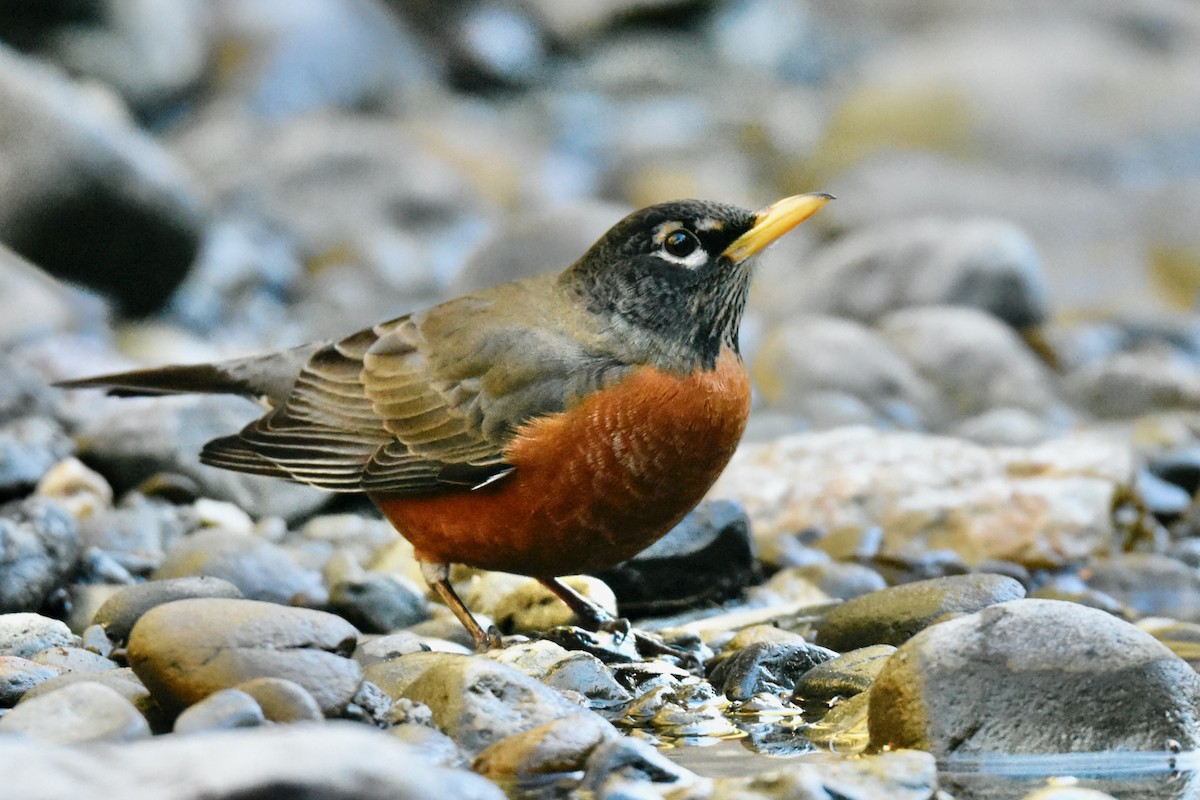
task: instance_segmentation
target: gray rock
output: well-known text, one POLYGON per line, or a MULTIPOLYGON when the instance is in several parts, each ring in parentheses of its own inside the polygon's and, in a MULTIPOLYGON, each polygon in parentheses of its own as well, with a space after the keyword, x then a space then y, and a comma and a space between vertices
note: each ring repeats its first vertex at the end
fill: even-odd
POLYGON ((751 644, 725 659, 714 669, 710 677, 712 684, 730 700, 743 701, 761 693, 781 694, 792 690, 798 678, 823 662, 835 658, 837 654, 825 648, 805 643, 761 642, 751 644))
POLYGON ((983 218, 961 219, 923 218, 889 222, 857 230, 821 251, 797 276, 803 275, 804 291, 788 296, 801 297, 805 309, 872 322, 895 310, 913 306, 948 305, 969 306, 986 312, 1019 329, 1045 322, 1048 314, 1048 296, 1041 260, 1031 237, 1018 226, 1003 220, 983 218))
POLYGON ((878 572, 864 565, 849 562, 829 561, 822 563, 815 563, 791 568, 797 575, 810 581, 826 594, 832 597, 846 600, 886 588, 886 581, 878 572))
POLYGON ((153 139, 135 129, 111 103, 97 93, 84 91, 52 68, 17 55, 5 47, 0 53, 0 143, 10 158, 0 176, 0 237, 14 250, 56 276, 110 293, 129 313, 142 314, 158 309, 185 273, 196 251, 201 220, 200 202, 185 176, 153 139))
POLYGON ((504 793, 489 781, 464 771, 443 769, 429 764, 421 754, 379 731, 351 723, 286 726, 250 731, 228 731, 188 737, 164 736, 141 743, 83 749, 45 746, 15 741, 0 749, 0 771, 7 775, 6 792, 32 800, 84 796, 98 800, 211 800, 215 798, 256 797, 284 791, 296 797, 318 797, 328 800, 394 800, 398 798, 460 798, 464 800, 504 800, 504 793))
POLYGON ((80 555, 80 540, 74 517, 57 503, 37 496, 0 506, 0 613, 38 610, 51 591, 63 583, 78 562, 80 555))
POLYGON ((165 560, 153 574, 154 580, 207 576, 219 578, 235 586, 246 598, 284 604, 298 602, 307 605, 320 605, 327 595, 318 572, 303 567, 283 548, 253 534, 233 533, 219 529, 200 531, 180 541, 169 551, 165 560))
POLYGON ((868 690, 888 659, 897 650, 892 645, 879 644, 848 651, 837 657, 817 665, 799 677, 794 686, 793 701, 807 704, 828 703, 836 698, 847 698, 868 690))
MULTIPOLYGON (((557 718, 580 711, 579 707, 554 690, 511 668, 482 657, 438 654, 437 669, 426 669, 403 689, 403 696, 430 706, 436 726, 457 742, 469 755, 474 756, 501 739, 536 727, 557 718)), ((402 657, 399 661, 414 659, 415 655, 402 657)))
MULTIPOLYGON (((59 413, 59 394, 48 386, 44 378, 30 367, 9 357, 5 350, 27 335, 37 335, 37 321, 21 319, 22 306, 26 314, 53 317, 49 308, 39 308, 40 302, 34 298, 24 296, 15 284, 19 284, 9 260, 20 261, 0 244, 0 313, 4 321, 0 326, 0 424, 26 417, 57 417, 59 413)), ((36 287, 44 288, 48 293, 58 288, 51 279, 47 278, 29 264, 27 278, 36 287)))
POLYGON ((1169 522, 1178 518, 1187 511, 1192 501, 1192 495, 1185 489, 1161 478, 1149 470, 1143 469, 1138 472, 1136 488, 1140 501, 1159 521, 1169 522))
MULTIPOLYGON (((0 347, 7 349, 19 344, 40 341, 55 334, 82 331, 96 332, 106 330, 108 310, 104 302, 95 296, 61 283, 0 242, 0 332, 0 347)), ((5 418, 50 410, 59 405, 42 378, 36 377, 19 363, 9 365, 6 357, 4 373, 11 381, 0 393, 5 418)))
POLYGON ((968 417, 996 408, 1015 408, 1042 415, 1058 411, 1061 417, 1066 412, 1054 388, 1054 375, 1012 329, 987 311, 966 307, 935 306, 902 309, 888 314, 878 321, 879 331, 916 369, 918 373, 941 393, 944 407, 957 417, 968 417))
POLYGON ((935 423, 944 415, 938 392, 906 360, 900 351, 874 330, 850 319, 818 316, 795 316, 768 332, 753 366, 757 385, 770 407, 802 416, 818 429, 857 423, 919 428, 935 423))
POLYGON ((290 680, 268 677, 255 679, 236 685, 235 689, 253 698, 261 709, 261 714, 268 720, 275 723, 290 723, 306 721, 321 721, 323 716, 317 702, 305 688, 290 680))
POLYGON ((596 574, 613 590, 622 613, 634 617, 670 611, 674 612, 729 599, 759 579, 757 554, 745 510, 737 502, 715 501, 701 504, 663 537, 631 559, 616 567, 596 574))
POLYGON ((61 674, 61 670, 56 667, 37 663, 18 656, 0 656, 0 708, 8 708, 14 705, 31 689, 41 683, 61 674))
POLYGON ((931 755, 912 749, 847 758, 835 758, 780 768, 770 767, 752 776, 716 779, 711 800, 790 798, 824 800, 828 798, 890 798, 894 800, 928 800, 939 796, 940 779, 937 762, 931 755))
POLYGON ((628 737, 622 737, 599 745, 589 757, 582 788, 593 793, 598 798, 639 797, 643 794, 622 794, 630 785, 643 784, 653 784, 655 788, 661 790, 682 788, 691 785, 697 781, 696 775, 671 761, 646 742, 628 737))
POLYGON ((425 761, 441 767, 463 767, 468 765, 467 759, 454 741, 444 734, 426 724, 404 722, 390 727, 389 732, 393 737, 418 751, 425 761))
POLYGON ((83 648, 71 646, 54 646, 37 652, 29 657, 31 661, 56 668, 65 673, 80 673, 91 674, 104 672, 118 668, 117 664, 111 660, 83 648))
POLYGON ((932 579, 891 587, 847 601, 829 612, 818 628, 817 640, 821 645, 841 652, 877 644, 900 645, 916 633, 952 615, 973 613, 987 606, 1025 597, 1024 587, 1014 579, 1004 576, 981 574, 973 574, 932 579))
POLYGON ((29 416, 19 418, 0 424, 0 496, 9 495, 32 488, 58 462, 73 452, 75 445, 59 424, 43 417, 29 416))
POLYGON ((64 673, 40 683, 28 691, 26 699, 32 699, 75 683, 90 682, 105 685, 127 699, 145 714, 149 715, 155 708, 148 691, 130 668, 119 668, 101 672, 78 672, 64 673))
POLYGON ((137 486, 154 473, 177 473, 195 482, 197 492, 202 496, 229 501, 257 516, 282 516, 289 519, 311 512, 328 500, 327 495, 313 488, 262 477, 231 472, 201 465, 197 456, 206 441, 238 430, 262 412, 252 404, 236 397, 182 396, 183 397, 128 399, 116 404, 102 404, 96 414, 86 419, 76 433, 76 441, 82 458, 92 464, 121 492, 137 486))
POLYGON ((1180 561, 1167 556, 1149 553, 1130 553, 1105 559, 1098 559, 1089 566, 1088 587, 1112 598, 1143 616, 1169 616, 1188 621, 1200 621, 1200 576, 1195 569, 1180 561))
POLYGON ((587 699, 590 708, 605 708, 615 706, 629 701, 632 697, 617 681, 606 665, 598 658, 588 653, 574 652, 552 665, 539 679, 547 685, 564 692, 575 692, 587 699))
POLYGON ((233 728, 257 727, 265 723, 264 711, 253 697, 246 692, 231 688, 219 690, 184 710, 176 719, 173 730, 176 733, 188 734, 233 728))
POLYGON ((327 613, 248 600, 205 598, 181 600, 157 606, 142 616, 130 635, 127 651, 129 663, 160 704, 169 709, 182 709, 221 689, 230 688, 256 677, 276 677, 293 681, 309 691, 327 716, 341 712, 356 694, 362 681, 362 667, 345 656, 352 651, 358 632, 344 620, 327 613))
POLYGON ((199 525, 190 509, 147 500, 140 495, 132 495, 117 508, 105 508, 85 517, 79 524, 81 539, 85 548, 93 548, 105 554, 130 573, 144 576, 162 564, 168 550, 199 525))
POLYGON ((366 665, 364 669, 364 679, 372 683, 398 702, 407 698, 408 687, 428 671, 447 669, 466 654, 457 654, 420 650, 366 665))
POLYGON ((1000 604, 926 629, 901 646, 878 676, 871 691, 869 727, 872 747, 917 747, 942 758, 954 754, 1001 752, 1011 754, 1122 750, 1160 751, 1173 739, 1186 751, 1200 742, 1200 723, 1196 711, 1200 677, 1182 660, 1146 632, 1103 612, 1069 603, 1044 600, 1021 600, 1000 604))
POLYGON ((1081 367, 1064 376, 1064 388, 1073 401, 1095 415, 1103 417, 1131 417, 1158 411, 1176 409, 1195 409, 1200 402, 1200 365, 1195 360, 1181 357, 1172 347, 1157 342, 1136 350, 1117 353, 1099 362, 1081 367))
POLYGON ((381 572, 367 572, 361 578, 339 582, 330 588, 329 609, 344 617, 363 632, 382 633, 408 627, 430 618, 428 603, 423 592, 407 582, 381 572))
POLYGON ((101 625, 112 640, 121 643, 126 641, 135 623, 150 609, 173 600, 202 597, 230 598, 235 599, 243 597, 241 591, 230 582, 217 577, 201 576, 158 580, 124 587, 105 601, 92 618, 93 624, 101 625))
POLYGON ((75 645, 76 640, 74 636, 63 622, 38 615, 34 613, 9 613, 0 615, 0 655, 28 658, 35 653, 51 647, 75 645))
POLYGON ((146 720, 130 701, 109 686, 89 681, 80 681, 37 696, 20 704, 0 718, 0 733, 19 733, 35 741, 63 744, 108 741, 123 741, 150 736, 150 729, 146 720))

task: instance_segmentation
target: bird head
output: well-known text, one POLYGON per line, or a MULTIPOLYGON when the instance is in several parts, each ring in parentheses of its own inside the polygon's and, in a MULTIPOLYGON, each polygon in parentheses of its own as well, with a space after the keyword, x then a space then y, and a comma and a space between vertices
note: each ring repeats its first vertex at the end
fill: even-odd
POLYGON ((658 350, 654 359, 662 366, 684 369, 713 365, 723 345, 738 350, 737 337, 755 256, 833 199, 829 194, 804 194, 786 198, 756 212, 725 204, 685 199, 656 205, 634 212, 613 226, 564 274, 562 280, 594 313, 608 316, 616 329, 625 329, 627 339, 636 339, 642 352, 658 350))

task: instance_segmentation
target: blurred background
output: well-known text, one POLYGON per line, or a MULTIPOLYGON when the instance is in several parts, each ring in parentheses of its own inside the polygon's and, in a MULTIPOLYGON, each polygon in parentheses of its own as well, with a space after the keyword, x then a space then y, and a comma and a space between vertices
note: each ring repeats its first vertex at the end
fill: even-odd
POLYGON ((1088 420, 1200 404, 1200 2, 1184 0, 513 0, 3 0, 0 20, 0 346, 51 377, 144 363, 210 359, 341 335, 476 287, 566 266, 627 210, 671 198, 702 197, 758 207, 789 193, 827 190, 840 198, 772 251, 760 270, 743 339, 761 395, 755 435, 853 422, 954 432, 999 441, 1033 440, 1088 420), (47 283, 40 269, 86 292, 47 283))

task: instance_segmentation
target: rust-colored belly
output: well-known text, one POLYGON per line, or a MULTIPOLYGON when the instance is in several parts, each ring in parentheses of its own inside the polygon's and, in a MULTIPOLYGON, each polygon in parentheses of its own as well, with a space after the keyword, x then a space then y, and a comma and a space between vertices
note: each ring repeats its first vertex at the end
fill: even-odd
POLYGON ((702 498, 728 462, 744 430, 750 406, 750 383, 739 357, 726 350, 714 369, 680 378, 644 367, 617 384, 585 399, 569 411, 535 420, 523 427, 505 455, 515 473, 483 489, 422 496, 373 496, 373 500, 424 560, 468 565, 544 577, 603 569, 631 557, 671 529, 702 498))

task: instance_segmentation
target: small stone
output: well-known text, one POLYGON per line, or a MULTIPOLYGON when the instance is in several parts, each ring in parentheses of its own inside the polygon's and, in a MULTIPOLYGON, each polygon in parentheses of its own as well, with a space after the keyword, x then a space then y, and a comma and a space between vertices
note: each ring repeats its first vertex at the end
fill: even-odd
POLYGON ((240 534, 214 529, 200 531, 182 540, 169 551, 165 560, 153 575, 155 580, 174 578, 207 576, 220 578, 236 586, 248 599, 287 604, 299 599, 308 604, 319 605, 327 595, 318 572, 303 568, 285 549, 253 535, 240 534))
POLYGON ((108 686, 88 681, 80 681, 27 700, 0 717, 0 733, 19 733, 35 741, 69 744, 108 741, 124 741, 150 736, 150 729, 146 720, 130 701, 108 686))
POLYGON ((369 572, 356 579, 343 581, 332 586, 329 598, 330 610, 344 617, 362 631, 372 633, 384 633, 413 625, 430 618, 429 608, 423 591, 405 580, 383 573, 369 572))
POLYGON ((996 605, 928 628, 905 642, 886 663, 870 691, 870 746, 915 747, 941 757, 956 754, 1000 752, 1010 754, 1125 750, 1159 751, 1172 739, 1188 750, 1200 743, 1200 722, 1196 710, 1200 681, 1193 669, 1149 634, 1104 612, 1068 603, 1045 600, 1019 600, 996 605))
POLYGON ((109 637, 117 642, 125 642, 137 621, 150 609, 167 602, 182 599, 204 597, 231 598, 237 599, 243 596, 239 589, 230 582, 217 577, 201 576, 157 580, 124 587, 106 601, 97 611, 92 620, 94 624, 102 626, 109 637))
MULTIPOLYGON (((489 572, 472 578, 464 595, 464 602, 471 608, 491 618, 502 630, 516 632, 545 630, 559 626, 573 624, 576 616, 557 596, 535 579, 503 573, 489 572)), ((588 576, 565 576, 562 581, 615 616, 616 601, 611 590, 601 580, 588 576)))
POLYGON ((697 775, 675 764, 649 744, 629 737, 622 737, 601 744, 590 755, 581 789, 591 792, 597 797, 615 798, 621 796, 640 796, 636 795, 618 795, 612 789, 627 782, 653 784, 655 789, 680 788, 690 786, 698 781, 697 775))
POLYGON ((69 646, 57 646, 42 650, 30 656, 30 660, 56 668, 65 673, 98 673, 119 668, 117 664, 111 660, 81 647, 69 646))
POLYGON ((362 668, 346 656, 352 651, 358 632, 344 620, 328 613, 249 600, 201 598, 175 601, 151 608, 134 626, 127 647, 129 663, 160 703, 169 709, 182 709, 221 689, 230 688, 256 677, 274 677, 292 680, 308 690, 326 715, 338 714, 353 699, 362 681, 362 668))
POLYGON ((730 700, 743 701, 761 693, 781 694, 790 693, 797 679, 820 663, 836 658, 837 654, 825 648, 805 643, 798 644, 771 642, 759 642, 748 646, 722 661, 709 676, 712 684, 730 700))
POLYGON ((831 610, 819 627, 817 640, 821 645, 840 652, 876 644, 900 645, 914 634, 941 620, 957 614, 970 614, 987 606, 1024 597, 1025 591, 1019 582, 1005 576, 973 574, 933 579, 895 586, 850 600, 831 610))
POLYGON ((51 591, 63 584, 78 562, 81 554, 80 538, 75 520, 65 508, 46 498, 33 497, 0 506, 0 613, 38 610, 51 591))
POLYGON ((410 631, 400 631, 395 633, 372 637, 363 637, 355 651, 354 658, 365 667, 378 663, 391 660, 400 656, 418 652, 435 651, 468 654, 473 653, 472 649, 444 640, 420 636, 410 631))
POLYGON ((36 485, 63 459, 71 455, 75 444, 58 423, 42 417, 26 416, 0 424, 0 496, 23 494, 36 485))
POLYGON ((390 728, 389 733, 395 738, 418 751, 425 760, 440 767, 465 767, 468 763, 466 757, 452 739, 429 725, 410 722, 402 722, 390 728))
POLYGON ((456 660, 466 655, 429 651, 417 651, 391 658, 387 660, 366 665, 364 669, 364 679, 376 685, 397 702, 406 697, 409 686, 428 672, 448 669, 456 660))
POLYGON ((595 714, 581 712, 550 721, 531 729, 502 739, 490 745, 476 756, 471 767, 474 771, 498 782, 509 781, 525 777, 575 771, 583 767, 591 753, 602 743, 619 738, 620 734, 611 724, 595 714))
POLYGON ((612 588, 622 613, 634 617, 681 610, 727 600, 759 580, 757 553, 745 510, 735 502, 714 501, 702 503, 662 538, 623 564, 596 575, 612 588))
POLYGON ((76 640, 66 625, 60 621, 41 616, 33 613, 13 613, 0 615, 0 655, 16 656, 27 658, 40 651, 53 647, 74 645, 76 640))
POLYGON ((1167 556, 1150 553, 1129 553, 1095 561, 1088 567, 1087 584, 1091 589, 1101 592, 1144 616, 1169 615, 1182 620, 1200 621, 1200 574, 1183 562, 1167 556))
POLYGON ((223 689, 212 694, 184 710, 176 719, 173 730, 176 734, 183 734, 234 728, 256 727, 265 723, 263 710, 252 696, 243 691, 235 689, 223 689))
MULTIPOLYGON (((404 688, 402 695, 430 706, 437 727, 455 740, 464 751, 474 756, 501 739, 536 727, 559 717, 579 712, 579 708, 554 690, 514 669, 482 657, 438 654, 438 668, 425 670, 404 688)), ((421 654, 415 654, 398 660, 413 659, 421 654)))
POLYGON ((846 698, 868 690, 888 659, 897 650, 893 645, 879 644, 848 651, 834 658, 817 665, 799 677, 794 686, 793 701, 807 703, 828 703, 838 698, 846 698))
POLYGON ((127 668, 119 668, 103 672, 84 672, 64 673, 49 679, 31 688, 27 694, 27 700, 55 691, 66 686, 84 682, 98 683, 108 687, 127 699, 147 717, 151 718, 159 712, 145 687, 133 672, 127 668))
POLYGON ((613 707, 629 701, 632 697, 616 680, 609 669, 596 657, 587 653, 575 652, 553 664, 540 678, 543 683, 561 691, 576 692, 586 698, 590 707, 595 708, 613 707))
POLYGON ((829 597, 847 600, 886 588, 887 583, 881 574, 867 566, 848 562, 831 561, 824 563, 817 563, 791 568, 797 575, 813 583, 829 597))
POLYGON ((120 507, 103 509, 80 521, 80 535, 85 546, 102 552, 130 572, 143 577, 163 563, 167 551, 195 529, 195 520, 183 509, 150 500, 135 494, 120 507))
POLYGON ((261 710, 261 714, 266 720, 276 723, 287 723, 309 721, 321 721, 323 717, 320 707, 310 693, 302 686, 292 681, 279 678, 265 677, 254 679, 238 684, 234 689, 252 697, 261 710))
POLYGON ((16 704, 29 690, 41 683, 61 674, 61 670, 56 667, 37 663, 18 656, 0 656, 0 708, 9 708, 16 704))

